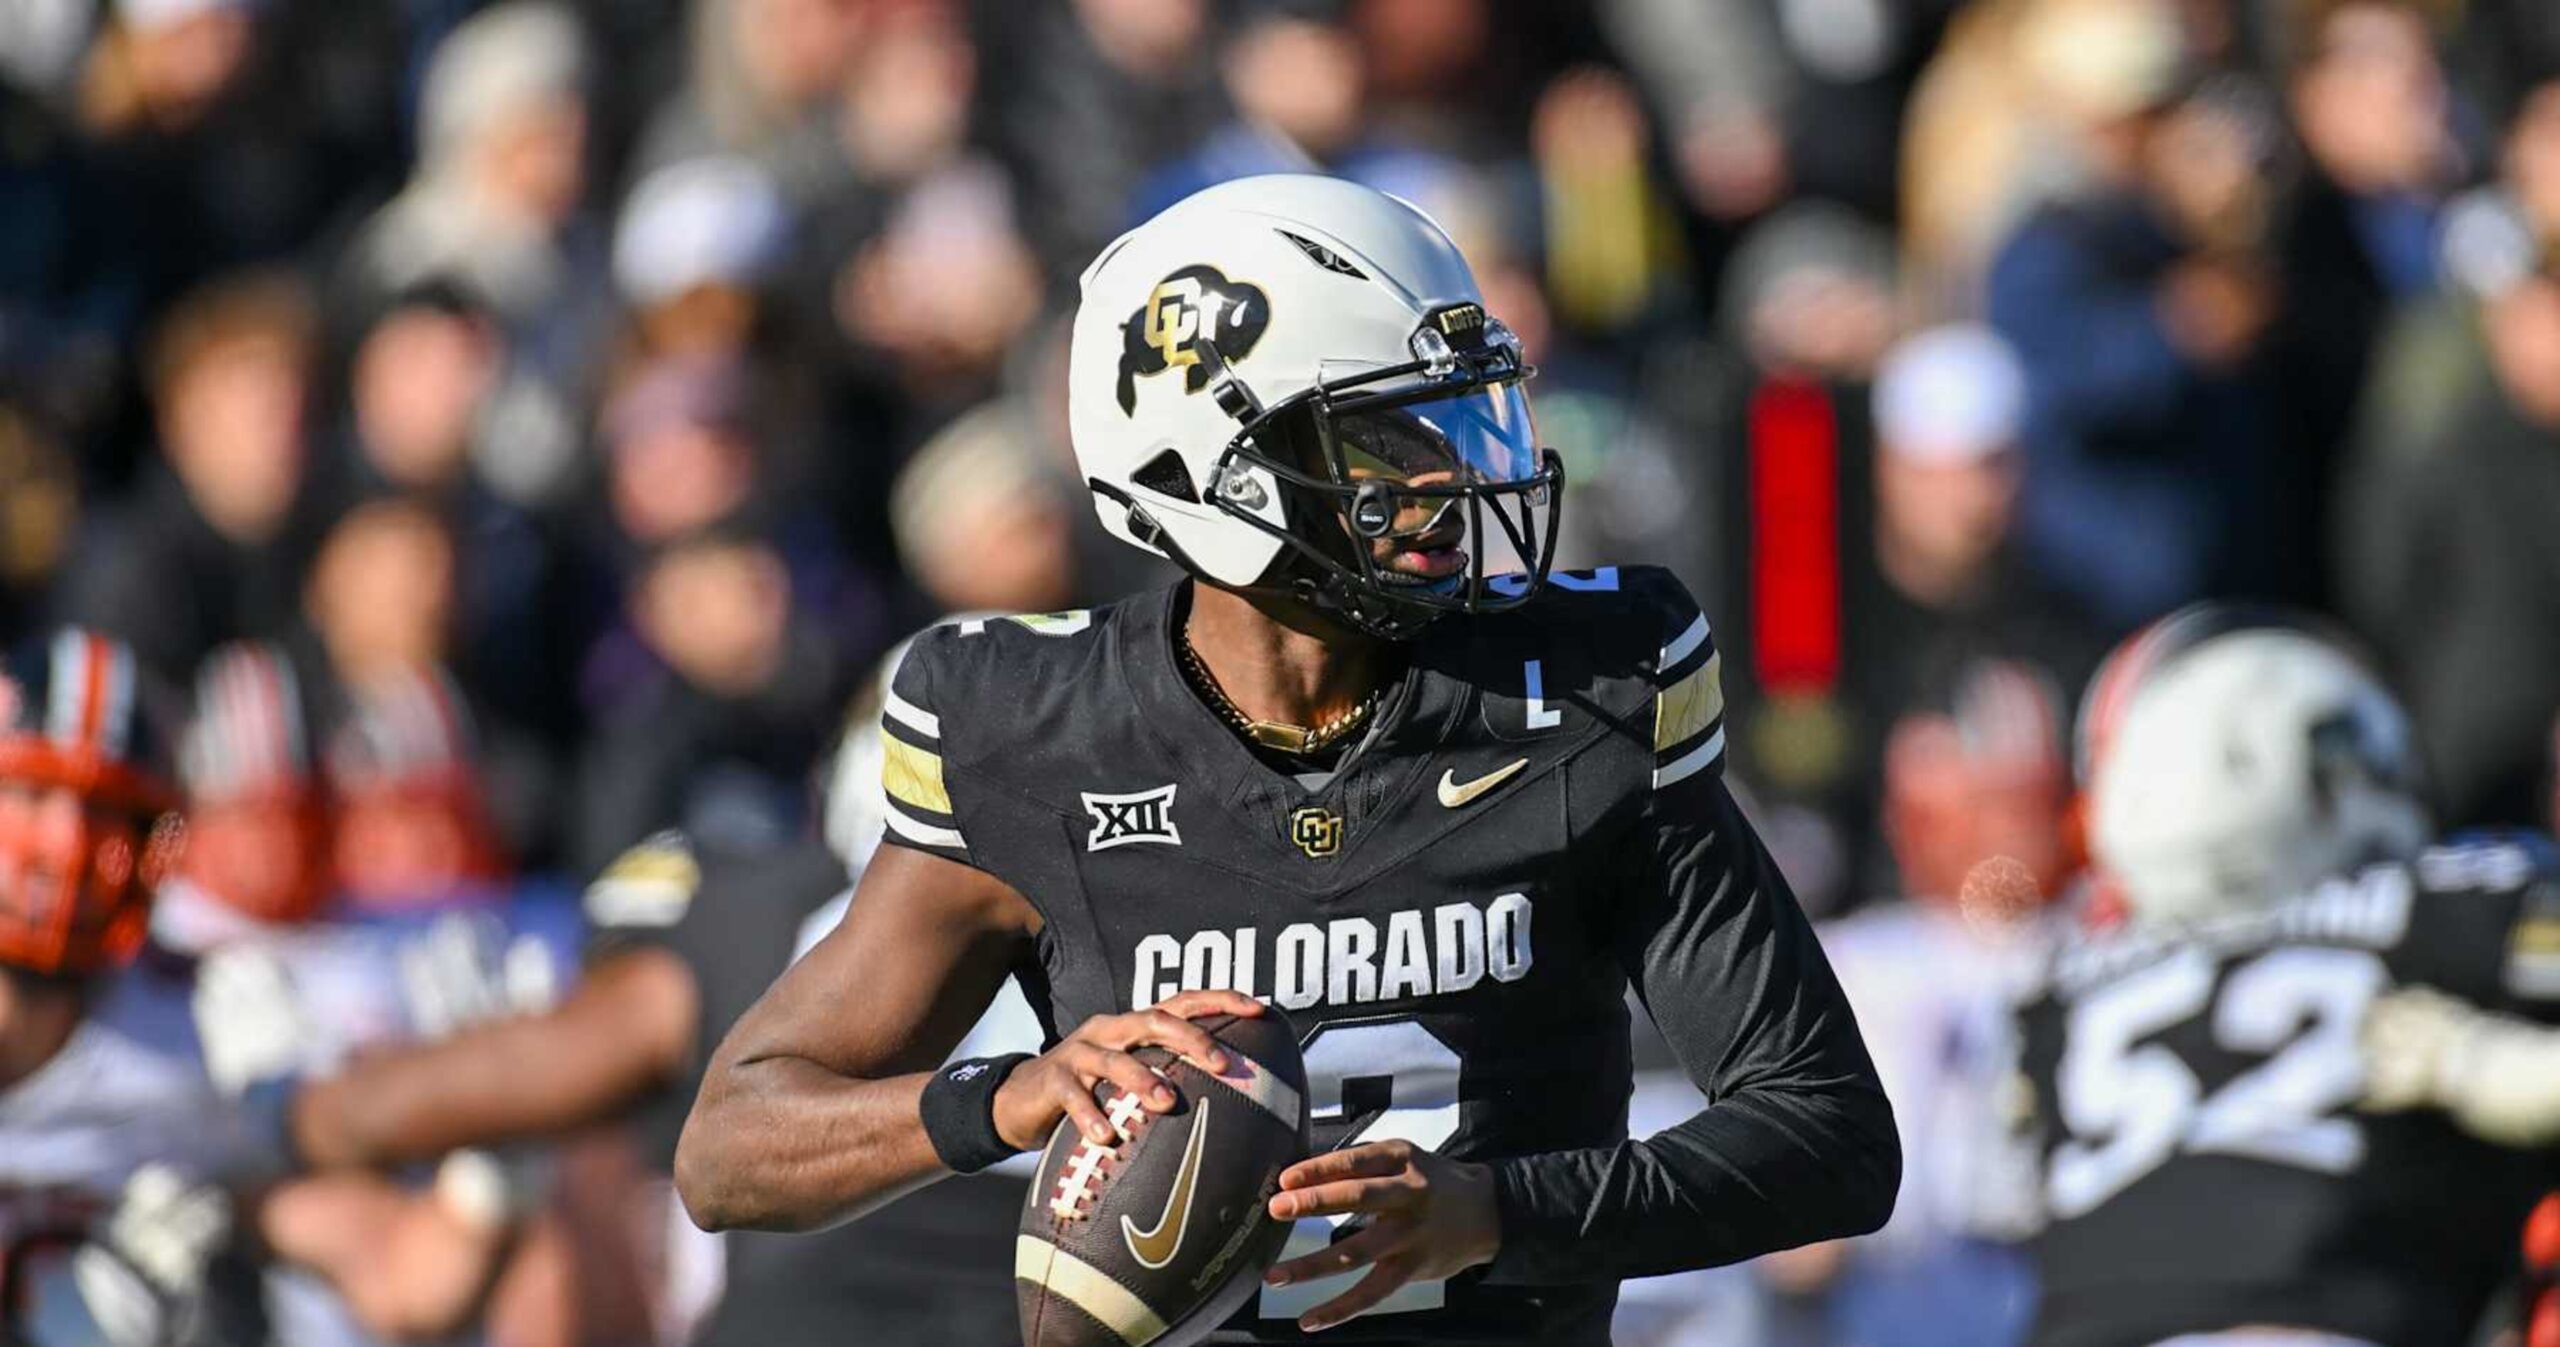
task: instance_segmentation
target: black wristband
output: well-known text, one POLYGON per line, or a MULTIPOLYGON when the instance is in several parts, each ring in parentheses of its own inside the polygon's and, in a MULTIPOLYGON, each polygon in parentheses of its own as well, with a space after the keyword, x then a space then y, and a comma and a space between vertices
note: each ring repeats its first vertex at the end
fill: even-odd
POLYGON ((1031 1054, 1016 1053, 1002 1056, 954 1061, 937 1070, 921 1091, 919 1110, 924 1130, 941 1162, 956 1174, 973 1174, 1020 1152, 1001 1138, 993 1120, 994 1099, 1000 1086, 1015 1067, 1031 1058, 1031 1054))

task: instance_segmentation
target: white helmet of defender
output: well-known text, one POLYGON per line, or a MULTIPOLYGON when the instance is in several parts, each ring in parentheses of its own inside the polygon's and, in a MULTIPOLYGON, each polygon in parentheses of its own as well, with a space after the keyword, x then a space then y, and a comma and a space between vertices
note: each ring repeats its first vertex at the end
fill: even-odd
POLYGON ((2087 761, 2092 851, 2140 921, 2192 919, 2277 902, 2365 863, 2414 855, 2430 837, 2409 724, 2397 701, 2357 659, 2304 624, 2252 618, 2230 608, 2183 612, 2130 641, 2098 679, 2113 705, 2101 727, 2104 748, 2087 761), (2117 677, 2129 656, 2142 667, 2132 680, 2117 677), (2200 640, 2163 640, 2182 631, 2200 640))
POLYGON ((1520 384, 1532 374, 1512 333, 1485 310, 1473 275, 1443 230, 1413 205, 1361 185, 1318 176, 1276 175, 1237 180, 1198 192, 1118 239, 1084 272, 1070 350, 1070 426, 1078 461, 1108 530, 1223 587, 1283 589, 1374 633, 1404 636, 1443 611, 1480 611, 1525 601, 1551 560, 1562 467, 1538 445, 1520 384), (1491 576, 1487 563, 1521 566, 1520 578, 1491 576))

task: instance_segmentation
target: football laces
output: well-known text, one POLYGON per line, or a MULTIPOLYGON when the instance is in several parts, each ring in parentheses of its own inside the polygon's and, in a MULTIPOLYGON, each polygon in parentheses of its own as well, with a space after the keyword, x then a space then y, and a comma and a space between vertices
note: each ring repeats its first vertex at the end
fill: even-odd
POLYGON ((1065 1220, 1082 1220, 1110 1161, 1144 1128, 1147 1115, 1136 1094, 1121 1091, 1105 1106, 1105 1114, 1118 1139, 1110 1146, 1080 1138, 1060 1171, 1057 1192, 1049 1204, 1052 1215, 1065 1220))

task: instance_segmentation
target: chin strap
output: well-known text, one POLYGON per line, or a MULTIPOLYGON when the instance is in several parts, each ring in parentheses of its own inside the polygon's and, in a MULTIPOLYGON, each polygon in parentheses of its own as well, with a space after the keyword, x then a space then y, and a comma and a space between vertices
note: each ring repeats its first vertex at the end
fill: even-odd
POLYGON ((1401 604, 1365 593, 1340 574, 1301 574, 1291 582, 1290 593, 1300 601, 1359 632, 1386 640, 1403 641, 1412 639, 1443 614, 1441 610, 1408 604, 1401 604))

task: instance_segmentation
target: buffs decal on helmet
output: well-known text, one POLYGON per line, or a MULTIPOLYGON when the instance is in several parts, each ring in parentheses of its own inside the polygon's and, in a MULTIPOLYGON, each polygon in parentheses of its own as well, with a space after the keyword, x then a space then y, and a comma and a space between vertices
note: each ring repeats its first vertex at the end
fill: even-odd
POLYGON ((1126 415, 1136 415, 1136 380, 1185 367, 1185 394, 1199 393, 1207 385, 1212 371, 1201 359, 1201 347, 1210 346, 1228 364, 1246 359, 1268 328, 1271 307, 1264 291, 1251 283, 1231 280, 1215 267, 1194 264, 1171 273, 1153 287, 1145 304, 1126 320, 1117 388, 1118 403, 1126 415))

